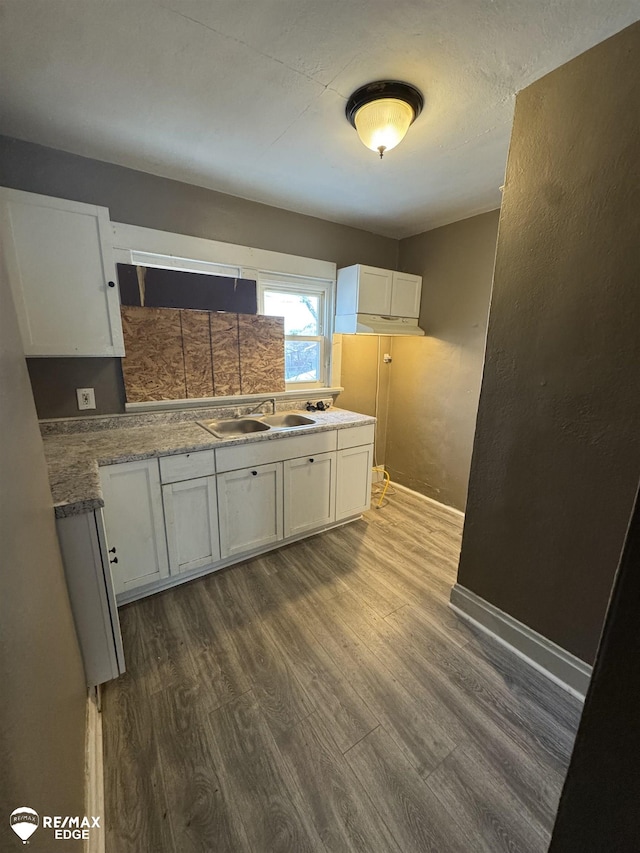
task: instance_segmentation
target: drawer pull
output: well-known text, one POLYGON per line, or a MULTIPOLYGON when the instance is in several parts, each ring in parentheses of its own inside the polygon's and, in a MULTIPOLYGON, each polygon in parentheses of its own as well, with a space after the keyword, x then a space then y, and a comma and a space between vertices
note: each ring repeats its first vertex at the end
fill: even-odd
POLYGON ((109 553, 115 554, 116 552, 116 547, 114 546, 113 548, 109 549, 109 553))
POLYGON ((115 557, 109 561, 112 564, 116 564, 118 563, 118 559, 119 558, 115 557))
POLYGON ((314 458, 310 458, 309 461, 311 463, 315 462, 314 461, 314 458))
POLYGON ((110 281, 109 280, 108 285, 110 288, 114 288, 115 287, 115 283, 114 281, 110 281))
POLYGON ((253 476, 257 476, 257 472, 258 473, 256 470, 252 470, 254 471, 251 471, 251 473, 253 476))

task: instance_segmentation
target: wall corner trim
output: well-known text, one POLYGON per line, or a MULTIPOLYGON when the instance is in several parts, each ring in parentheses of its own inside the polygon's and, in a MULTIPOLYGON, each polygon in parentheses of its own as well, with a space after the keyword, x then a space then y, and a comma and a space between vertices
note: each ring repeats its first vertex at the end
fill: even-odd
POLYGON ((452 588, 450 598, 450 607, 463 618, 494 639, 521 659, 580 700, 584 699, 591 675, 592 667, 535 631, 459 584, 455 584, 452 588))
POLYGON ((86 749, 85 758, 85 810, 86 815, 100 816, 100 830, 89 830, 88 840, 84 844, 85 853, 105 853, 106 820, 105 809, 102 726, 102 718, 99 707, 99 686, 96 690, 90 689, 87 705, 86 749))

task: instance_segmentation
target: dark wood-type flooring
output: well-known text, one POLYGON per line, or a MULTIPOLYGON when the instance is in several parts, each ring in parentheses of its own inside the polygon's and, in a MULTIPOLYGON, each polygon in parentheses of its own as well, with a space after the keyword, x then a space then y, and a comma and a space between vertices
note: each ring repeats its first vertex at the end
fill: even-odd
POLYGON ((461 518, 400 491, 382 509, 368 511, 364 519, 124 607, 120 612, 128 673, 105 687, 103 696, 107 853, 279 853, 316 851, 490 853, 546 850, 581 706, 567 694, 463 623, 448 607, 448 594, 455 577, 461 532, 461 518))

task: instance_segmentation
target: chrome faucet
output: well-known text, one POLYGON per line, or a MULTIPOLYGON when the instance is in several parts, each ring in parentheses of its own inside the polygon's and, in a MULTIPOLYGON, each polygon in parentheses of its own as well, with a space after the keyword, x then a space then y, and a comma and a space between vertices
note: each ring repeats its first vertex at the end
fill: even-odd
MULTIPOLYGON (((266 403, 271 403, 272 407, 272 414, 276 414, 276 401, 275 397, 270 397, 272 398, 267 398, 261 401, 257 404, 248 412, 242 417, 247 417, 255 413, 266 403)), ((240 417, 239 412, 236 415, 236 417, 240 417)))

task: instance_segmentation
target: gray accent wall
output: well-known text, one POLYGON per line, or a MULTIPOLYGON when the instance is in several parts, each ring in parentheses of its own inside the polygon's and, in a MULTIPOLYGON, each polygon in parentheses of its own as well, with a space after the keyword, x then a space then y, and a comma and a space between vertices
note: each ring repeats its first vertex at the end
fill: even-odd
MULTIPOLYGON (((115 165, 0 135, 0 185, 31 192, 109 207, 112 221, 334 262, 340 267, 360 263, 392 269, 397 267, 398 241, 354 228, 115 165)), ((75 387, 96 387, 97 413, 124 412, 123 388, 118 363, 108 366, 105 359, 37 359, 29 359, 39 417, 66 417, 79 415, 75 399, 75 387), (84 386, 74 384, 83 376, 84 386)))
POLYGON ((396 269, 398 241, 354 228, 112 164, 75 155, 27 142, 0 136, 0 185, 37 193, 108 207, 112 221, 335 262, 339 267, 359 263, 396 269))
POLYGON ((120 358, 97 358, 82 357, 78 358, 27 358, 27 364, 37 410, 38 418, 51 418, 72 417, 84 414, 91 415, 121 413, 125 411, 125 391, 120 358), (77 406, 76 388, 94 387, 95 392, 96 410, 80 413, 77 406))
POLYGON ((499 211, 492 211, 400 241, 399 269, 423 276, 421 311, 419 323, 426 333, 424 338, 393 338, 385 460, 392 479, 445 504, 464 511, 481 378, 496 245, 499 211))
MULTIPOLYGON (((21 844, 9 827, 9 815, 17 806, 29 806, 43 815, 84 815, 84 777, 86 693, 82 663, 69 603, 55 527, 54 513, 43 448, 12 299, 4 268, 0 265, 0 387, 2 398, 0 409, 0 540, 2 544, 2 565, 0 577, 0 850, 20 850, 21 844)), ((31 840, 31 850, 51 849, 44 835, 40 829, 31 840)), ((59 842, 65 850, 82 850, 82 842, 59 842)))
POLYGON ((640 287, 640 220, 638 156, 640 133, 640 24, 635 24, 526 88, 517 98, 499 230, 486 356, 474 446, 458 583, 590 664, 593 660, 640 473, 640 287))

